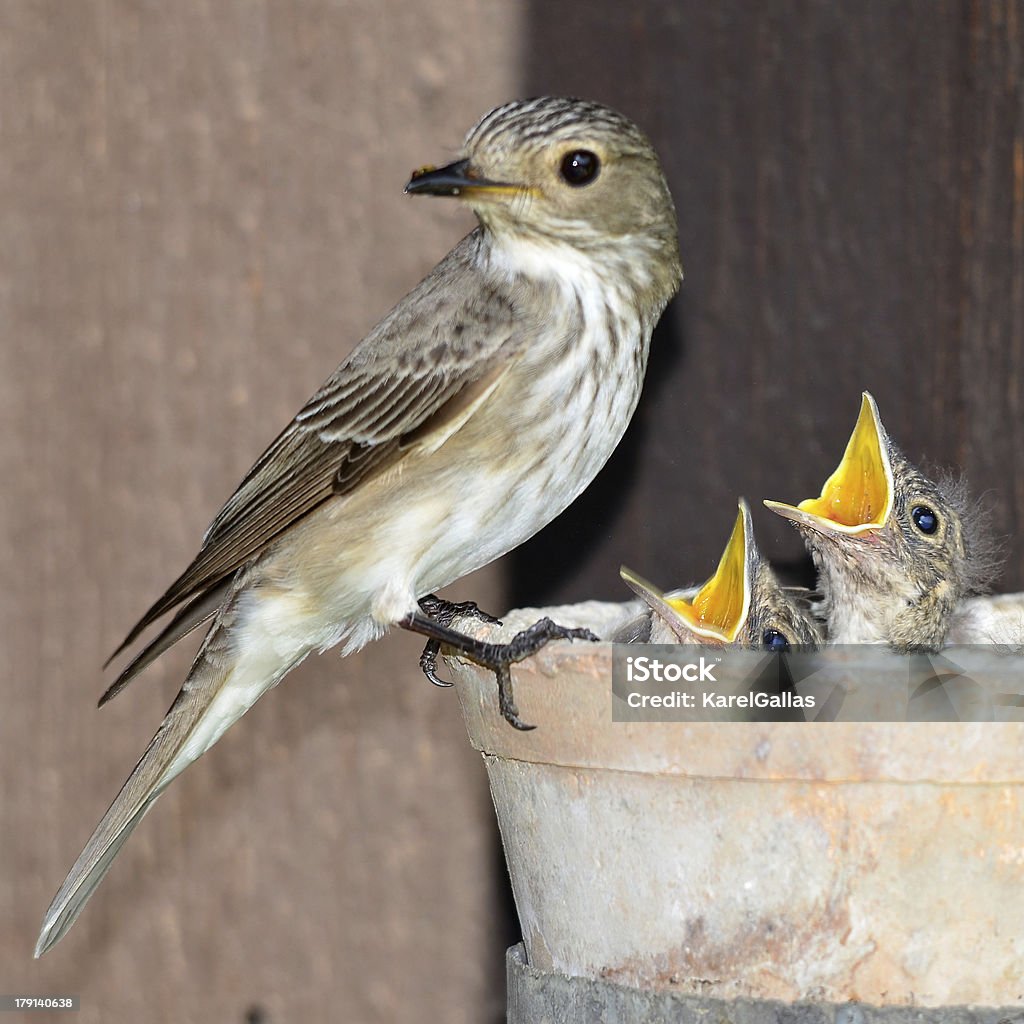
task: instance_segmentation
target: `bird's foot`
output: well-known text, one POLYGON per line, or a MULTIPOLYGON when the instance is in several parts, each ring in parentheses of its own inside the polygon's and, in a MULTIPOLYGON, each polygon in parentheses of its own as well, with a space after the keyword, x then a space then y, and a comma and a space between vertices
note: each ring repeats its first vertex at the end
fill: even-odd
MULTIPOLYGON (((470 617, 486 623, 501 625, 501 620, 481 610, 474 601, 450 602, 431 594, 419 600, 420 609, 434 621, 446 627, 450 626, 454 619, 460 617, 470 617)), ((420 668, 426 677, 433 685, 444 688, 450 688, 453 684, 439 677, 436 671, 441 644, 439 640, 433 638, 428 640, 419 659, 420 668)))
POLYGON ((495 672, 499 693, 499 708, 503 716, 510 725, 522 731, 533 730, 535 726, 525 724, 519 717, 512 693, 511 665, 531 656, 552 640, 563 639, 577 639, 599 642, 600 638, 587 629, 563 627, 546 617, 514 635, 507 644, 491 644, 493 660, 487 661, 469 656, 479 664, 495 672))
POLYGON ((435 667, 437 654, 442 644, 451 647, 470 660, 494 672, 498 686, 499 708, 506 721, 515 728, 526 731, 536 728, 521 721, 514 701, 510 666, 537 652, 550 641, 561 639, 599 641, 600 638, 587 629, 564 627, 545 617, 515 635, 506 643, 489 643, 461 634, 447 626, 417 613, 412 613, 399 623, 402 627, 430 638, 419 663, 431 681, 436 681, 427 670, 435 667), (433 651, 433 659, 428 658, 429 651, 433 651))
POLYGON ((436 621, 445 626, 450 626, 453 620, 458 617, 467 617, 476 619, 485 623, 501 625, 501 620, 480 609, 474 601, 456 602, 451 602, 431 594, 421 598, 418 602, 422 611, 436 621))
POLYGON ((439 640, 429 639, 425 645, 419 659, 419 666, 429 682, 438 687, 449 688, 454 684, 436 675, 437 661, 441 645, 439 640))

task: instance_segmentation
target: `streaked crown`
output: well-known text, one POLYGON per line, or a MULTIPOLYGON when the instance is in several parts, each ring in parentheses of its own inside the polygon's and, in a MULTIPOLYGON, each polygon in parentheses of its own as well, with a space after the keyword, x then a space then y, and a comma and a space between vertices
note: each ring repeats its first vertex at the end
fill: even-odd
POLYGON ((649 140, 632 121, 608 107, 590 101, 551 97, 510 102, 491 111, 468 133, 463 146, 468 175, 481 183, 462 191, 483 224, 497 235, 509 233, 559 244, 568 243, 591 254, 620 256, 658 280, 659 289, 673 294, 681 279, 675 210, 659 160, 649 140))

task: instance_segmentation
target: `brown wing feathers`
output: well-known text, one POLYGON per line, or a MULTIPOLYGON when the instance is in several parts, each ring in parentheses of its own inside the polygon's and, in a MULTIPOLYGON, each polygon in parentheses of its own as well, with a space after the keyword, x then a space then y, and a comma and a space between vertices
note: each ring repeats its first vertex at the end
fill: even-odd
MULTIPOLYGON (((444 428, 448 410, 470 403, 482 382, 493 380, 519 346, 512 340, 515 321, 513 303, 495 304, 505 318, 504 331, 492 318, 480 327, 480 337, 453 327, 450 344, 437 342, 436 322, 429 338, 417 337, 417 324, 406 322, 395 310, 324 384, 253 466, 212 523, 194 560, 131 630, 110 660, 122 653, 151 624, 185 600, 195 599, 125 670, 103 698, 109 699, 161 652, 215 612, 223 581, 265 549, 278 535, 333 496, 343 494, 405 454, 407 438, 444 428), (435 348, 442 343, 445 357, 428 362, 408 356, 435 348)), ((444 262, 461 262, 463 270, 472 270, 467 254, 475 245, 471 235, 444 262)), ((455 305, 450 312, 452 325, 475 323, 472 313, 455 305)), ((419 288, 431 288, 430 277, 419 288)))

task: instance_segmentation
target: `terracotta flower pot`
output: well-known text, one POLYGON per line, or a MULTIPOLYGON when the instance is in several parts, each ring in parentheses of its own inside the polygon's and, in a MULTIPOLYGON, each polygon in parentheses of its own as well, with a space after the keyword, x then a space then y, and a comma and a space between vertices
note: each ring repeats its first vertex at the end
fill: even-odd
MULTIPOLYGON (((625 723, 612 721, 611 644, 553 643, 513 671, 520 715, 538 728, 521 734, 500 719, 493 674, 450 658, 471 742, 484 756, 530 964, 540 970, 715 997, 899 1004, 1008 1006, 1024 1000, 1024 724, 1016 722, 944 723, 625 723)), ((592 604, 544 610, 558 621, 607 635, 629 614, 627 606, 592 604)), ((536 609, 510 613, 501 631, 481 626, 480 635, 506 636, 539 617, 536 609)))

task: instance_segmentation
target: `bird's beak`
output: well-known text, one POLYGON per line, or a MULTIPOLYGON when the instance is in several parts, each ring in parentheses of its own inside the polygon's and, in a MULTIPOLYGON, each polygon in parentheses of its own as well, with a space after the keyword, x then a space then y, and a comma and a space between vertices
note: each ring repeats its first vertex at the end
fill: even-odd
POLYGON ((443 196, 477 195, 482 193, 493 194, 505 194, 522 191, 521 186, 489 180, 481 177, 474 172, 470 160, 463 159, 439 168, 427 167, 414 171, 404 190, 406 194, 417 194, 443 196))
POLYGON ((856 535, 878 530, 885 526, 892 508, 894 492, 893 477, 886 432, 882 426, 875 401, 868 392, 863 392, 859 417, 840 464, 826 482, 819 497, 806 499, 797 506, 766 500, 765 505, 780 515, 822 533, 856 535))
POLYGON ((680 617, 670 602, 671 599, 654 585, 624 565, 620 569, 620 575, 623 580, 652 610, 657 616, 667 624, 681 641, 688 639, 688 626, 680 617))
POLYGON ((740 509, 730 538, 715 573, 691 599, 667 596, 624 567, 619 571, 623 579, 673 628, 676 622, 696 636, 717 644, 734 642, 748 617, 751 597, 751 581, 748 567, 752 537, 749 508, 741 501, 740 509))

